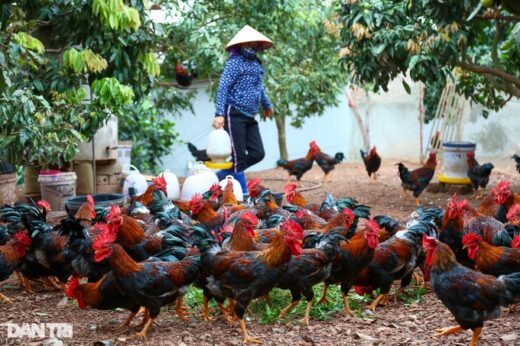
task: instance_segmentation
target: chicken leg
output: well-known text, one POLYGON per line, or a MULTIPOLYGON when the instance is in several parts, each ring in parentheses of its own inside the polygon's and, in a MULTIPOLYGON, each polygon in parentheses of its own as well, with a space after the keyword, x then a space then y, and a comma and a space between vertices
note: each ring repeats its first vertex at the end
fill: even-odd
POLYGON ((308 300, 306 308, 304 318, 301 320, 304 325, 309 326, 310 322, 310 312, 312 305, 312 300, 308 300))
POLYGON ((142 330, 134 335, 136 336, 134 337, 142 338, 146 338, 146 336, 150 327, 151 327, 154 321, 154 318, 150 317, 145 324, 142 330))
POLYGON ((473 328, 473 333, 471 341, 469 346, 477 346, 478 340, 480 336, 482 329, 482 327, 478 327, 474 329, 473 328))
POLYGON ((386 294, 380 294, 373 302, 368 308, 374 312, 375 312, 376 309, 380 302, 384 299, 387 301, 388 301, 388 293, 386 294))
POLYGON ((397 301, 400 295, 404 294, 405 291, 403 287, 400 287, 394 296, 394 303, 397 303, 397 301))
POLYGON ((26 292, 30 294, 34 294, 35 292, 29 280, 22 274, 21 273, 22 283, 22 284, 26 292))
POLYGON ((202 320, 207 321, 211 321, 212 319, 209 315, 209 306, 208 299, 206 295, 203 295, 203 299, 202 316, 202 320))
POLYGON ((452 334, 456 334, 463 330, 461 326, 451 326, 453 327, 449 327, 438 329, 437 328, 436 332, 435 336, 444 336, 452 334))
POLYGON ((0 294, 0 303, 11 303, 12 301, 7 297, 1 293, 0 294))
POLYGON ((421 204, 420 200, 417 196, 415 199, 415 203, 418 208, 421 204))
POLYGON ((344 293, 343 294, 344 312, 345 316, 353 316, 353 314, 350 308, 348 301, 348 295, 344 293))
POLYGON ((253 337, 249 336, 246 328, 245 321, 242 319, 239 320, 240 326, 244 336, 243 343, 250 343, 248 342, 261 344, 263 343, 262 339, 257 337, 253 337))
POLYGON ((181 296, 177 298, 176 305, 176 312, 178 316, 179 319, 183 321, 190 321, 190 320, 187 316, 187 312, 184 307, 183 304, 183 296, 181 296))
POLYGON ((116 334, 117 333, 121 333, 127 330, 127 329, 131 322, 138 313, 140 311, 134 311, 136 312, 131 312, 125 321, 119 326, 115 329, 116 334))
POLYGON ((409 197, 406 189, 404 187, 402 190, 403 199, 406 200, 408 200, 409 197))
POLYGON ((285 308, 280 312, 279 317, 280 318, 285 318, 286 315, 295 307, 299 304, 299 300, 294 300, 296 301, 293 301, 285 308))
POLYGON ((322 296, 318 302, 318 304, 328 304, 329 302, 326 297, 328 289, 328 285, 325 284, 324 287, 322 294, 322 296))

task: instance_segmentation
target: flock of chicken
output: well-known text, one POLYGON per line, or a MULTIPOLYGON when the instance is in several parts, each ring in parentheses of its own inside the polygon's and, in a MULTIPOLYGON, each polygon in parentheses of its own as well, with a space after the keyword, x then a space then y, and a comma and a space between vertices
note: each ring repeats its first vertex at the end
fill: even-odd
MULTIPOLYGON (((404 224, 386 215, 370 217, 370 208, 351 198, 338 198, 328 195, 321 205, 309 203, 296 189, 296 184, 287 184, 284 191, 286 203, 278 205, 269 189, 258 179, 248 181, 249 201, 240 205, 236 200, 231 181, 225 188, 215 185, 203 195, 197 194, 189 201, 168 201, 166 194, 166 181, 159 176, 142 196, 132 196, 128 207, 101 208, 89 197, 76 213, 71 213, 56 226, 47 222, 48 203, 40 201, 35 205, 17 204, 0 208, 0 281, 6 280, 14 271, 21 286, 32 293, 31 280, 39 280, 48 285, 60 288, 82 308, 105 309, 123 308, 131 312, 119 329, 125 330, 139 311, 143 312, 142 330, 136 336, 145 337, 163 306, 175 303, 179 319, 187 319, 182 297, 191 285, 203 290, 202 319, 211 320, 208 302, 214 298, 224 319, 239 322, 245 342, 261 342, 260 338, 249 336, 243 316, 251 301, 262 297, 268 300, 270 291, 276 287, 289 290, 293 301, 281 313, 282 317, 292 310, 304 296, 308 302, 303 322, 309 325, 309 315, 313 302, 313 285, 325 282, 325 288, 319 303, 326 302, 328 285, 341 285, 345 314, 351 315, 347 295, 353 286, 361 295, 380 288, 380 294, 368 308, 374 310, 388 301, 390 288, 395 281, 400 281, 399 294, 409 283, 419 267, 439 298, 453 314, 459 326, 440 330, 437 335, 447 335, 467 328, 474 331, 471 345, 476 345, 484 321, 501 315, 501 307, 517 302, 520 296, 520 196, 513 193, 508 182, 500 182, 476 210, 454 196, 445 208, 417 208, 404 224)), ((10 299, 0 294, 0 301, 8 303, 10 299)))

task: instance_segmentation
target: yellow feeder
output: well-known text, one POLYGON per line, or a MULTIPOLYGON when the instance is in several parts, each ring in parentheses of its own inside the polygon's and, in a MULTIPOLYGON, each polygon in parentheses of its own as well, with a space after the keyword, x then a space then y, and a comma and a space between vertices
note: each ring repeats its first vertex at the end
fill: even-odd
POLYGON ((437 177, 439 182, 442 183, 448 184, 463 185, 467 185, 471 184, 471 180, 468 178, 456 178, 446 177, 443 173, 439 173, 437 177))
POLYGON ((233 163, 231 162, 221 162, 221 163, 209 161, 205 161, 204 163, 206 166, 207 167, 211 169, 221 170, 230 169, 233 167, 233 163))

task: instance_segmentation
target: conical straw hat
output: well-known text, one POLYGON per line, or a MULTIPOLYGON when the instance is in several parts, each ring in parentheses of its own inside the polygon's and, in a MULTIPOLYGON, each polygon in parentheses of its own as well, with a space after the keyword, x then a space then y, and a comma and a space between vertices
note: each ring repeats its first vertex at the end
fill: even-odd
POLYGON ((248 25, 245 25, 231 40, 226 46, 226 50, 230 50, 234 46, 244 43, 251 42, 257 42, 261 45, 257 50, 263 50, 269 48, 273 46, 273 42, 265 36, 253 28, 248 25))

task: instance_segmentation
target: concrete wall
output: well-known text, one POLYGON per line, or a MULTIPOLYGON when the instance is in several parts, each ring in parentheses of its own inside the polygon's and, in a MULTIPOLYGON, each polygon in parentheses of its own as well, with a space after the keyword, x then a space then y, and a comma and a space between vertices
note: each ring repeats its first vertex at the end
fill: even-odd
MULTIPOLYGON (((388 93, 370 94, 368 98, 363 98, 357 103, 361 112, 366 117, 366 107, 370 108, 368 122, 370 143, 376 145, 382 157, 419 161, 418 86, 413 84, 411 95, 405 92, 399 79, 390 86, 388 93)), ((311 140, 316 140, 324 152, 332 154, 338 151, 344 152, 348 161, 360 161, 359 150, 362 146, 362 140, 355 120, 348 106, 344 94, 339 94, 339 106, 327 109, 323 116, 309 118, 300 130, 287 126, 287 142, 290 158, 296 158, 304 156, 311 140)), ((477 106, 468 107, 462 139, 477 142, 477 157, 484 158, 505 159, 514 152, 520 152, 520 142, 517 138, 520 133, 520 102, 512 101, 498 113, 491 113, 487 120, 481 116, 481 108, 477 106)), ((206 148, 208 134, 211 130, 211 124, 214 114, 214 105, 205 92, 201 91, 196 97, 194 103, 195 116, 188 111, 180 118, 175 118, 176 126, 183 141, 190 141, 200 148, 206 148)), ((266 151, 266 158, 249 170, 253 171, 273 168, 279 156, 276 127, 273 120, 259 123, 266 151)), ((193 159, 184 144, 175 145, 171 154, 163 158, 164 167, 183 177, 187 171, 187 163, 193 159)), ((424 140, 426 144, 431 124, 424 125, 424 140)), ((276 100, 272 101, 276 112, 276 100)))

